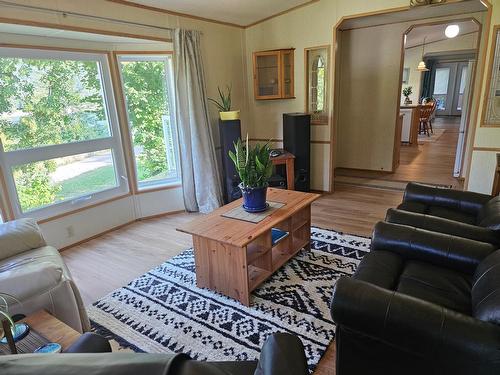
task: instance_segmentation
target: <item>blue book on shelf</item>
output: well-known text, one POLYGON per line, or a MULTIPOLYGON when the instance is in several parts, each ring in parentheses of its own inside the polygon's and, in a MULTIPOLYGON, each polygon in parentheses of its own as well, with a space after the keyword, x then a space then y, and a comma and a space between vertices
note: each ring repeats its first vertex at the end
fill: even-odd
POLYGON ((288 236, 289 232, 284 231, 276 228, 272 228, 272 246, 274 246, 279 242, 288 236))

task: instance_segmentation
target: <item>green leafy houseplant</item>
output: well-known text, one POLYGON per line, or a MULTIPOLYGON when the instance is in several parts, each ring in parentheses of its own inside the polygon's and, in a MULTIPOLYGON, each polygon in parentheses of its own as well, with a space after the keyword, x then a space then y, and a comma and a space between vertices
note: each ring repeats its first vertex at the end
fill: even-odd
POLYGON ((250 212, 258 212, 267 209, 266 200, 266 195, 268 182, 272 174, 273 166, 269 156, 270 150, 269 142, 263 145, 257 144, 253 147, 249 146, 248 134, 244 145, 240 138, 234 144, 235 151, 229 151, 229 155, 234 164, 241 181, 239 186, 242 192, 243 198, 243 205, 244 209, 250 212))
POLYGON ((413 92, 412 86, 409 86, 405 87, 402 91, 402 92, 406 99, 406 101, 408 101, 410 100, 409 97, 413 92))
POLYGON ((215 104, 217 108, 218 108, 220 112, 227 112, 231 111, 231 103, 232 105, 231 96, 231 87, 227 85, 227 94, 222 90, 218 86, 218 91, 220 99, 220 101, 212 98, 207 99, 215 104))
POLYGON ((267 187, 267 184, 272 174, 272 168, 273 166, 269 156, 270 150, 269 143, 263 144, 265 145, 256 144, 253 148, 249 146, 248 135, 244 146, 240 138, 234 144, 235 152, 229 150, 229 155, 234 164, 244 187, 248 187, 252 188, 259 187, 267 187))
POLYGON ((221 120, 232 120, 239 119, 239 111, 231 110, 232 105, 231 86, 227 86, 227 92, 218 87, 219 99, 217 100, 212 98, 208 98, 209 102, 210 101, 218 108, 221 120))

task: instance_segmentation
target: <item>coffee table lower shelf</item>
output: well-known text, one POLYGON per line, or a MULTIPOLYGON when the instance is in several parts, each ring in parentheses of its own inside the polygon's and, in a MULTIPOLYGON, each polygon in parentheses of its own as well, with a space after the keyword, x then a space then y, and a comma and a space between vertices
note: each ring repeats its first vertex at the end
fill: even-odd
POLYGON ((239 247, 193 234, 193 240, 195 253, 196 275, 197 287, 214 290, 239 301, 248 307, 250 303, 250 293, 255 289, 292 258, 303 248, 310 249, 310 207, 308 206, 297 212, 293 215, 276 224, 276 228, 289 234, 273 246, 272 239, 272 228, 256 237, 244 247, 239 247))

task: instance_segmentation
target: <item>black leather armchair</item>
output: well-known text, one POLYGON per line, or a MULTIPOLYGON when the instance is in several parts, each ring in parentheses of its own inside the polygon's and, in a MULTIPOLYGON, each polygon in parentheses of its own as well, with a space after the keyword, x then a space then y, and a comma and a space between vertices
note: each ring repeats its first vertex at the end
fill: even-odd
POLYGON ((375 374, 472 374, 476 375, 500 373, 500 252, 495 245, 391 223, 379 222, 374 230, 371 252, 364 257, 352 278, 342 277, 335 285, 331 308, 333 318, 337 325, 337 375, 370 373, 375 374))
POLYGON ((438 188, 413 182, 408 184, 405 190, 403 201, 397 208, 401 210, 443 218, 467 224, 479 226, 495 230, 500 230, 500 197, 494 197, 489 195, 457 190, 438 188))
POLYGON ((419 228, 427 230, 466 238, 478 241, 490 243, 500 247, 500 231, 475 225, 469 224, 440 217, 423 214, 391 208, 387 212, 385 220, 391 223, 400 224, 419 228))
POLYGON ((51 375, 84 374, 101 375, 134 375, 138 374, 159 375, 304 375, 309 374, 303 346, 299 338, 293 335, 282 333, 277 333, 268 338, 262 349, 259 361, 223 362, 204 362, 192 360, 188 355, 180 354, 111 353, 107 353, 110 349, 106 339, 96 335, 86 335, 69 351, 73 353, 95 353, 89 354, 33 355, 22 355, 0 356, 0 374, 5 375, 28 375, 32 374, 51 375))

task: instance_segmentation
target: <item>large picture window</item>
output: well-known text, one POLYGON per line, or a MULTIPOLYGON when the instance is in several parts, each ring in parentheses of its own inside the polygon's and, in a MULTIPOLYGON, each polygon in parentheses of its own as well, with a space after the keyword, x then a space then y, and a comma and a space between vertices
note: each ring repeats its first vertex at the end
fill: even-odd
POLYGON ((10 48, 0 48, 0 162, 4 171, 8 189, 16 217, 29 216, 39 218, 51 216, 123 194, 128 192, 128 186, 107 58, 105 54, 82 53, 10 48))
POLYGON ((172 95, 173 91, 172 66, 171 55, 156 54, 154 55, 118 55, 118 60, 132 142, 138 188, 143 189, 180 183, 180 175, 178 157, 177 134, 174 113, 172 95))

